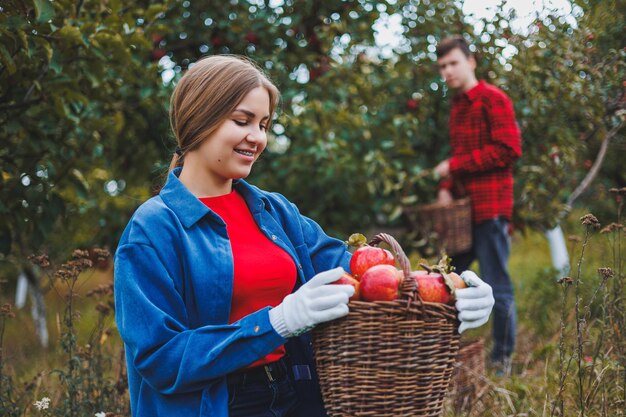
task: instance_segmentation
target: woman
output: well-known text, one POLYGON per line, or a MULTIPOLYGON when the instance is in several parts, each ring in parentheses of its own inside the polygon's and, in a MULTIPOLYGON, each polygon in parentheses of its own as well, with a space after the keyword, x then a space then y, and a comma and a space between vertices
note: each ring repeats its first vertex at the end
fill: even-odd
MULTIPOLYGON (((267 145, 267 134, 278 100, 278 90, 253 63, 235 56, 214 56, 200 60, 189 69, 176 86, 171 100, 170 121, 178 144, 164 189, 137 209, 124 232, 115 256, 115 294, 118 327, 126 348, 132 416, 324 416, 307 331, 317 324, 348 315, 348 300, 355 290, 349 285, 328 285, 349 268, 350 254, 342 241, 328 237, 316 223, 305 217, 283 196, 258 189, 243 180, 267 145)), ((459 292, 461 329, 479 326, 487 320, 493 304, 490 288, 471 273, 464 275, 476 286, 459 292)))

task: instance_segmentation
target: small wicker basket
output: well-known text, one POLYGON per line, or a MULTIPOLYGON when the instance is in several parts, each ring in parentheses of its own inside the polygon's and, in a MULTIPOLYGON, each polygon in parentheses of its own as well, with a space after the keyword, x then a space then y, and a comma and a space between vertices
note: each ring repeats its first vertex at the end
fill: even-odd
POLYGON ((395 239, 389 235, 380 233, 369 243, 373 245, 384 242, 390 245, 404 273, 404 280, 401 286, 401 298, 393 301, 354 301, 349 304, 350 314, 342 319, 320 325, 313 332, 313 344, 322 394, 326 410, 330 417, 440 416, 443 411, 444 401, 452 374, 459 345, 458 324, 455 307, 443 304, 423 302, 417 292, 416 283, 411 274, 409 260, 395 239))
POLYGON ((414 211, 413 216, 409 216, 420 234, 434 241, 439 250, 445 250, 448 255, 455 255, 469 251, 472 246, 472 221, 471 202, 469 196, 458 200, 454 200, 452 204, 446 205, 439 203, 434 203, 417 206, 414 211))
POLYGON ((459 349, 456 359, 455 368, 450 386, 450 395, 455 411, 460 412, 467 409, 471 409, 478 396, 479 391, 486 385, 485 374, 485 356, 484 339, 478 338, 479 339, 461 340, 459 349))

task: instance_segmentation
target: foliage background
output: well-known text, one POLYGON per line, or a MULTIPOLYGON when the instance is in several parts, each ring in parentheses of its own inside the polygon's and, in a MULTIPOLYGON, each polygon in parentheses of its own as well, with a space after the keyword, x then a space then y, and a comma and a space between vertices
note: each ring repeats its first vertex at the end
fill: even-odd
POLYGON ((67 255, 75 246, 105 245, 112 249, 132 211, 160 185, 174 145, 167 123, 167 99, 174 83, 188 65, 204 55, 227 53, 245 54, 261 65, 275 81, 284 95, 272 143, 250 178, 260 186, 284 193, 331 233, 343 237, 356 230, 406 224, 403 207, 433 199, 435 181, 420 174, 446 156, 449 93, 438 75, 434 61, 434 44, 445 35, 461 33, 474 43, 480 61, 479 76, 503 88, 514 100, 518 121, 522 128, 524 157, 517 163, 516 225, 541 229, 555 225, 567 199, 590 169, 601 143, 610 135, 610 144, 594 194, 626 180, 617 155, 624 150, 624 1, 573 0, 571 19, 548 13, 537 19, 525 34, 513 33, 508 22, 515 17, 500 10, 492 21, 484 21, 479 34, 463 15, 460 3, 428 0, 366 1, 230 1, 227 8, 196 1, 54 1, 6 1, 0 20, 0 136, 3 140, 0 185, 0 252, 13 264, 40 250, 67 255), (376 47, 373 25, 381 16, 402 15, 402 33, 399 45, 390 53, 376 47))
MULTIPOLYGON (((606 190, 626 185, 623 159, 626 149, 625 134, 626 0, 572 0, 569 18, 547 10, 522 33, 511 31, 512 14, 501 7, 493 19, 470 24, 459 2, 430 0, 289 0, 282 2, 255 0, 205 1, 153 0, 3 0, 0 6, 0 273, 3 302, 13 296, 16 275, 26 270, 36 290, 50 294, 60 285, 56 280, 46 281, 27 255, 46 252, 57 264, 68 258, 74 249, 101 246, 114 250, 122 230, 135 208, 160 188, 174 148, 167 121, 168 98, 175 81, 200 56, 227 53, 246 54, 264 68, 282 91, 282 102, 270 145, 249 179, 264 188, 283 193, 331 234, 343 238, 354 232, 386 227, 409 228, 404 208, 433 199, 436 181, 422 173, 447 156, 447 122, 450 93, 436 71, 434 45, 446 35, 461 33, 474 43, 479 59, 478 75, 502 88, 512 97, 523 136, 523 157, 517 162, 515 226, 530 233, 524 243, 538 238, 536 232, 570 220, 570 207, 588 207, 604 221, 612 218, 616 200, 606 190), (402 16, 399 44, 391 53, 376 47, 374 22, 392 13, 402 16)), ((528 323, 538 324, 526 340, 554 333, 554 321, 531 315, 554 300, 557 291, 544 285, 555 273, 547 269, 536 272, 523 257, 512 259, 522 293, 542 302, 519 307, 528 311, 528 323)), ((84 331, 99 320, 85 311, 84 331)), ((61 323, 51 312, 50 323, 61 323)), ((530 386, 524 387, 521 395, 529 395, 530 386)))

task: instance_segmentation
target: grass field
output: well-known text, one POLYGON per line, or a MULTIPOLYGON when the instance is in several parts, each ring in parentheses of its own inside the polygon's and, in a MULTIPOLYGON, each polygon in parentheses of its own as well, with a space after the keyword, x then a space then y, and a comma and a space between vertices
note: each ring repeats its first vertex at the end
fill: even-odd
MULTIPOLYGON (((515 285, 518 310, 518 344, 511 378, 498 378, 489 369, 477 379, 477 392, 465 408, 448 407, 447 415, 488 416, 521 416, 580 415, 581 408, 586 408, 586 415, 612 416, 625 408, 623 366, 616 363, 624 360, 622 346, 601 335, 606 329, 607 311, 598 300, 611 296, 609 282, 589 306, 589 315, 583 336, 581 358, 576 355, 577 345, 574 292, 570 290, 566 304, 562 305, 564 288, 556 282, 560 276, 552 269, 548 244, 542 233, 530 231, 525 234, 517 233, 513 235, 510 268, 515 285), (572 367, 563 379, 559 358, 563 360, 570 358, 572 367), (587 368, 574 371, 573 363, 583 363, 587 368), (562 317, 565 324, 564 332, 560 332, 562 317), (613 385, 609 388, 601 388, 604 383, 613 385), (582 394, 587 403, 579 401, 582 394), (584 364, 592 360, 593 367, 584 364)), ((66 286, 58 279, 46 295, 48 326, 51 345, 47 348, 40 347, 34 334, 34 327, 27 309, 16 311, 15 317, 6 320, 3 338, 3 376, 11 376, 14 400, 21 405, 24 415, 35 415, 33 403, 43 397, 50 397, 52 405, 60 404, 65 397, 65 392, 59 381, 58 369, 67 369, 69 354, 60 347, 64 339, 64 315, 66 286)), ((109 395, 120 379, 124 379, 121 343, 117 334, 112 311, 106 314, 102 307, 112 295, 104 295, 101 300, 88 296, 90 290, 112 283, 112 268, 104 270, 86 270, 77 279, 73 304, 76 341, 74 351, 81 359, 80 369, 75 370, 84 380, 80 386, 93 386, 97 382, 109 384, 108 390, 103 390, 101 395, 109 395), (104 370, 100 376, 81 369, 91 366, 90 356, 100 355, 99 369, 104 370), (89 385, 84 381, 93 378, 89 385)), ((585 248, 578 285, 581 308, 600 286, 599 267, 610 267, 620 273, 615 263, 616 255, 610 235, 595 232, 585 248)), ((580 215, 576 212, 563 225, 565 236, 576 235, 581 242, 569 241, 568 246, 572 268, 570 276, 577 278, 585 230, 578 220, 580 215)), ((463 339, 485 338, 488 351, 490 329, 488 325, 465 333, 463 339)), ((12 303, 13 294, 1 294, 0 304, 12 303)), ((120 403, 126 402, 126 393, 114 400, 120 403)), ((86 393, 78 393, 78 399, 90 396, 86 393)), ((603 223, 610 223, 614 219, 599 219, 603 223)), ((623 244, 620 262, 625 258, 623 244)), ((101 407, 110 406, 111 402, 103 402, 101 407)), ((119 407, 115 412, 122 413, 124 409, 119 407)), ((9 382, 4 381, 4 390, 9 382)))

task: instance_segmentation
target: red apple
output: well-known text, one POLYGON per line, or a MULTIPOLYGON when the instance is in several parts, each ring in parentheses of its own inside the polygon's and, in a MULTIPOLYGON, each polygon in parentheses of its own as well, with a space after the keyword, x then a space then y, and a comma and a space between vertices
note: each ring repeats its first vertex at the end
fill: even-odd
POLYGON ((321 74, 321 72, 319 68, 311 68, 309 71, 309 77, 311 81, 313 81, 318 78, 321 74))
POLYGON ((158 48, 151 51, 151 58, 153 61, 157 61, 161 59, 166 53, 167 52, 163 49, 158 48))
POLYGON ((344 274, 336 281, 332 283, 335 284, 352 285, 355 289, 354 296, 350 297, 349 301, 355 301, 360 300, 360 282, 351 275, 344 272, 344 274))
POLYGON ((257 44, 259 40, 258 36, 253 32, 248 32, 245 37, 246 41, 253 44, 257 44))
POLYGON ((360 246, 354 253, 350 262, 350 267, 352 274, 355 278, 360 280, 366 271, 370 268, 376 265, 386 265, 395 266, 395 260, 391 252, 382 248, 370 246, 360 246))
POLYGON ((211 42, 214 47, 219 47, 223 45, 224 43, 223 39, 219 36, 217 35, 213 35, 210 39, 211 42))
POLYGON ((411 274, 416 280, 418 288, 418 292, 423 301, 448 304, 452 302, 453 298, 451 294, 451 290, 446 283, 442 274, 436 272, 416 271, 411 274))
POLYGON ((417 100, 413 99, 408 99, 406 102, 406 106, 408 110, 413 110, 417 109, 418 105, 418 104, 417 100))
POLYGON ((402 280, 402 271, 398 270, 395 266, 389 265, 375 265, 370 268, 362 275, 361 282, 361 298, 366 301, 392 301, 398 298, 399 294, 399 287, 402 280))

